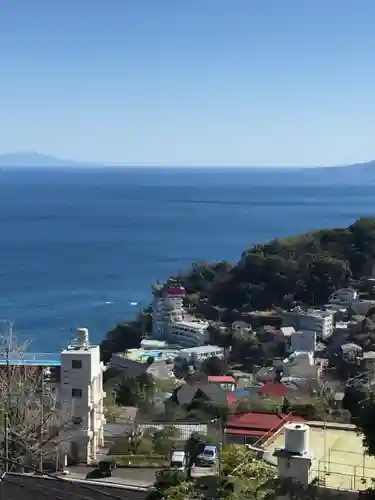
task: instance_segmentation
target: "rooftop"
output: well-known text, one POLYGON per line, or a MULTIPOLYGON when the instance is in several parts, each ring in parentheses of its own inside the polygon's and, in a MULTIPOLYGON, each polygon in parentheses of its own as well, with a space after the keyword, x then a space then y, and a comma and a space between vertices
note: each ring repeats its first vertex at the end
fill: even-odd
POLYGON ((208 321, 204 321, 199 319, 195 319, 192 317, 183 320, 179 320, 174 322, 177 326, 182 326, 205 329, 209 325, 208 321))
POLYGON ((209 353, 213 351, 217 351, 218 350, 223 351, 223 348, 215 345, 203 345, 205 346, 194 347, 182 349, 181 352, 186 353, 198 353, 200 354, 209 353))
POLYGON ((235 379, 231 376, 208 376, 208 380, 209 382, 226 383, 235 383, 235 379))
POLYGON ((305 421, 302 418, 280 413, 254 412, 249 412, 247 413, 230 415, 227 422, 227 426, 225 432, 229 434, 236 434, 246 436, 259 436, 259 438, 265 437, 278 430, 288 421, 305 421))
POLYGON ((170 359, 174 359, 179 354, 179 350, 163 349, 146 349, 138 348, 136 349, 130 349, 125 353, 118 355, 127 359, 138 362, 143 363, 147 361, 149 357, 153 357, 155 361, 160 360, 160 361, 170 359))
MULTIPOLYGON (((357 434, 355 426, 348 424, 335 424, 320 422, 305 422, 310 426, 309 447, 314 456, 310 480, 318 478, 323 485, 330 488, 350 490, 363 490, 370 486, 372 481, 375 477, 375 458, 365 455, 361 436, 357 434)), ((285 436, 283 427, 263 445, 266 450, 265 458, 276 464, 276 458, 272 456, 275 450, 284 448, 285 436)))

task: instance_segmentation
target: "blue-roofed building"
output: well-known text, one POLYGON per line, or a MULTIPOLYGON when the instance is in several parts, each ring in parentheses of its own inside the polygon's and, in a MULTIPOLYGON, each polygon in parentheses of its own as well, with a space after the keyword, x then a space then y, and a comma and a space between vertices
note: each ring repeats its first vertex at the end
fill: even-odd
POLYGON ((8 365, 31 366, 54 367, 61 367, 61 352, 49 353, 33 353, 25 352, 22 356, 11 353, 7 359, 0 359, 0 366, 8 365))

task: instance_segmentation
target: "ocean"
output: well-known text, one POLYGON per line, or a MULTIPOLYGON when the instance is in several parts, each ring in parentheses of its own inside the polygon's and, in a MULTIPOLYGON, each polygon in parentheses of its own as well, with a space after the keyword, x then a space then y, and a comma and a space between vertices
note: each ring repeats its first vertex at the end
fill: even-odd
POLYGON ((0 318, 12 320, 17 340, 31 342, 29 350, 48 352, 60 350, 72 338, 77 327, 88 327, 91 341, 100 342, 110 328, 122 321, 133 318, 139 307, 148 305, 151 298, 151 283, 188 268, 194 262, 226 259, 233 262, 239 259, 242 251, 253 244, 318 228, 348 225, 360 216, 375 215, 374 175, 349 177, 338 171, 312 171, 241 169, 84 168, 4 169, 0 170, 0 318))

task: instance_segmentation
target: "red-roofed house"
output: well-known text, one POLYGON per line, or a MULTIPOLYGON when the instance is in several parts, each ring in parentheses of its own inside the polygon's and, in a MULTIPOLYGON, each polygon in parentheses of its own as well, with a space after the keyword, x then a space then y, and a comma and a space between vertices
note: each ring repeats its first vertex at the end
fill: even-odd
POLYGON ((303 418, 294 416, 290 414, 274 413, 249 412, 244 414, 235 414, 229 416, 225 430, 225 440, 227 443, 246 444, 252 444, 256 442, 260 444, 263 440, 267 439, 282 428, 288 421, 299 422, 304 421, 303 418))
POLYGON ((219 385, 223 390, 228 391, 234 391, 236 388, 236 383, 235 379, 231 376, 208 376, 208 382, 211 383, 219 385))
POLYGON ((267 382, 260 387, 259 392, 268 396, 280 397, 284 395, 288 392, 288 388, 284 385, 279 383, 267 382))

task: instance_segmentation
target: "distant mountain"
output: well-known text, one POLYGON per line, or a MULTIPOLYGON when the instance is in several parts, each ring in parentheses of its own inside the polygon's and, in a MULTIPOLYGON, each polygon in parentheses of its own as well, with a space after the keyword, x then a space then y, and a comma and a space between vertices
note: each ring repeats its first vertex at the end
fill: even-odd
MULTIPOLYGON (((67 166, 92 167, 117 166, 115 167, 137 166, 136 164, 118 163, 115 164, 107 163, 98 164, 94 162, 76 162, 69 160, 65 160, 51 156, 34 152, 17 152, 6 154, 0 154, 0 167, 62 167, 67 166)), ((277 167, 277 170, 284 169, 292 170, 295 174, 299 171, 305 175, 309 172, 314 175, 320 175, 322 170, 330 172, 330 175, 341 175, 346 174, 350 177, 365 174, 375 174, 375 160, 348 165, 343 165, 328 167, 293 167, 283 166, 277 167)), ((148 166, 142 164, 138 166, 148 166)), ((271 169, 276 167, 270 167, 271 169)))
POLYGON ((375 171, 375 160, 372 160, 372 161, 361 163, 359 163, 347 166, 354 169, 355 168, 364 171, 364 172, 369 171, 375 171))
POLYGON ((68 166, 72 166, 77 165, 73 161, 59 159, 52 156, 50 156, 33 152, 19 152, 17 153, 13 153, 0 155, 0 167, 51 167, 68 166))

